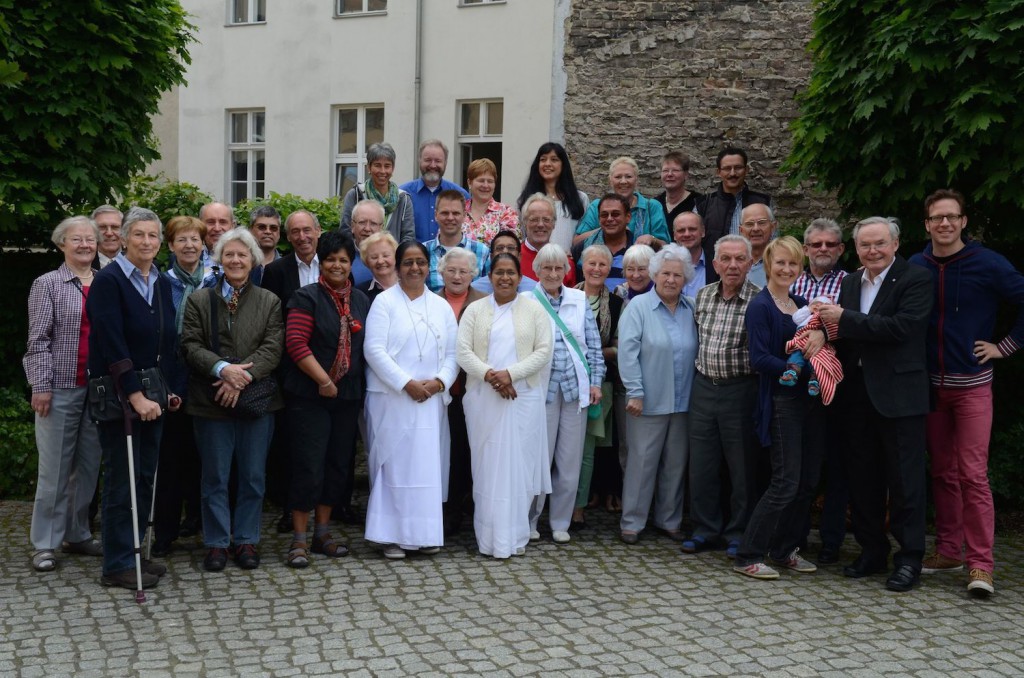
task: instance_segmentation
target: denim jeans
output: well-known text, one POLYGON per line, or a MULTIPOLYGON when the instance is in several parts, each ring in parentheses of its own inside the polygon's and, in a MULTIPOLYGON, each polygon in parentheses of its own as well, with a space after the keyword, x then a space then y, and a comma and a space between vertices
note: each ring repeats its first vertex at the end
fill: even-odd
MULTIPOLYGON (((104 473, 102 511, 103 574, 114 575, 135 568, 130 485, 128 470, 126 436, 122 420, 98 424, 100 444, 102 449, 104 473)), ((140 541, 147 522, 151 504, 154 476, 157 465, 164 417, 151 422, 132 421, 133 450, 139 534, 140 541)))
POLYGON ((260 526, 265 485, 265 466, 267 453, 274 426, 274 414, 268 414, 256 419, 215 419, 198 416, 194 417, 195 434, 202 464, 201 497, 204 543, 209 548, 226 548, 232 544, 258 544, 260 539, 260 526), (228 489, 233 459, 237 465, 237 494, 232 525, 232 513, 228 497, 228 489))
POLYGON ((824 447, 824 411, 819 398, 812 398, 800 390, 794 389, 774 394, 771 426, 772 444, 770 449, 771 467, 771 480, 768 488, 755 507, 736 556, 736 564, 742 566, 763 561, 766 554, 772 559, 783 560, 797 547, 804 536, 805 519, 816 493, 824 447))

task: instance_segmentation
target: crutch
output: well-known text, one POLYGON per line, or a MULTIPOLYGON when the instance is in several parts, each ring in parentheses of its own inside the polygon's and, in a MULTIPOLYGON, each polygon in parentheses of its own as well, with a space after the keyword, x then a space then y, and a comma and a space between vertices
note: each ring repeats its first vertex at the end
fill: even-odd
POLYGON ((120 383, 120 377, 133 367, 131 360, 125 359, 111 365, 110 369, 117 393, 121 401, 126 439, 127 457, 131 502, 132 530, 137 586, 135 597, 136 603, 144 603, 146 599, 142 583, 142 568, 140 543, 138 529, 138 510, 136 492, 135 469, 132 430, 132 420, 135 415, 127 399, 124 395, 120 383))

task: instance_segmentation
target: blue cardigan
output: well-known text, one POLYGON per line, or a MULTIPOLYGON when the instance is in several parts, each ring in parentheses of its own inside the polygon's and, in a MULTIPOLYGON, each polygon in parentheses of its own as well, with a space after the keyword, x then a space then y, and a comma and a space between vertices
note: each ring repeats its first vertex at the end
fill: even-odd
POLYGON ((88 295, 86 310, 90 323, 89 350, 88 364, 90 377, 104 376, 110 374, 110 365, 126 358, 131 360, 133 368, 121 377, 121 386, 126 396, 143 389, 135 371, 157 366, 158 311, 162 311, 163 319, 162 341, 159 350, 159 365, 170 388, 181 381, 181 368, 177 353, 177 333, 175 323, 175 313, 170 286, 164 276, 158 276, 155 284, 152 308, 132 285, 120 267, 115 263, 106 267, 97 273, 88 295))
MULTIPOLYGON (((745 319, 748 336, 751 366, 759 374, 759 388, 754 417, 755 430, 762 446, 767 447, 771 445, 772 398, 779 386, 778 379, 786 369, 785 345, 795 334, 796 326, 791 316, 779 311, 766 286, 748 303, 745 319)), ((806 299, 790 293, 798 308, 807 305, 806 299)))

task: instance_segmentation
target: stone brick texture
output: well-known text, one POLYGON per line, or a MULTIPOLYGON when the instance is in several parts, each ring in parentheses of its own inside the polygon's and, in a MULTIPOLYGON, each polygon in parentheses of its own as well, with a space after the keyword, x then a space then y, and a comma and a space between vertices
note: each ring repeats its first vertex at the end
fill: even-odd
POLYGON ((750 163, 749 186, 772 193, 782 225, 799 226, 818 216, 837 216, 839 209, 833 196, 817 191, 808 182, 793 187, 779 168, 791 148, 790 124, 798 115, 797 94, 806 86, 812 63, 806 48, 810 39, 813 8, 810 0, 704 0, 682 1, 575 0, 566 23, 565 68, 568 80, 564 111, 566 144, 579 186, 594 197, 607 191, 608 162, 619 155, 631 155, 641 167, 639 190, 650 197, 660 192, 660 158, 666 151, 678 148, 691 156, 690 189, 707 192, 716 184, 715 155, 725 145, 737 145, 747 150, 750 163))

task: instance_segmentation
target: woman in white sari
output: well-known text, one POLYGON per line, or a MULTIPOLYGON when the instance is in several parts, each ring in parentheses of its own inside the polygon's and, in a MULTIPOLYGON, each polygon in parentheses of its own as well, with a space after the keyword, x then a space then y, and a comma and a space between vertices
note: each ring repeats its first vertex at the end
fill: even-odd
POLYGON ((480 553, 500 558, 523 554, 530 537, 529 510, 534 497, 551 491, 550 466, 548 461, 544 386, 552 355, 552 332, 546 312, 535 300, 516 294, 521 275, 518 259, 509 254, 498 254, 492 259, 490 278, 495 293, 470 305, 463 314, 458 333, 458 363, 468 373, 464 406, 472 459, 475 533, 480 553))
POLYGON ((431 555, 443 544, 442 504, 446 496, 449 464, 449 430, 447 420, 448 390, 458 373, 455 357, 457 323, 448 302, 426 289, 425 281, 429 271, 429 254, 422 244, 412 240, 401 244, 396 253, 399 282, 376 297, 367 319, 364 353, 368 365, 366 411, 370 495, 367 508, 365 539, 384 545, 384 556, 390 559, 403 559, 409 550, 431 555))

